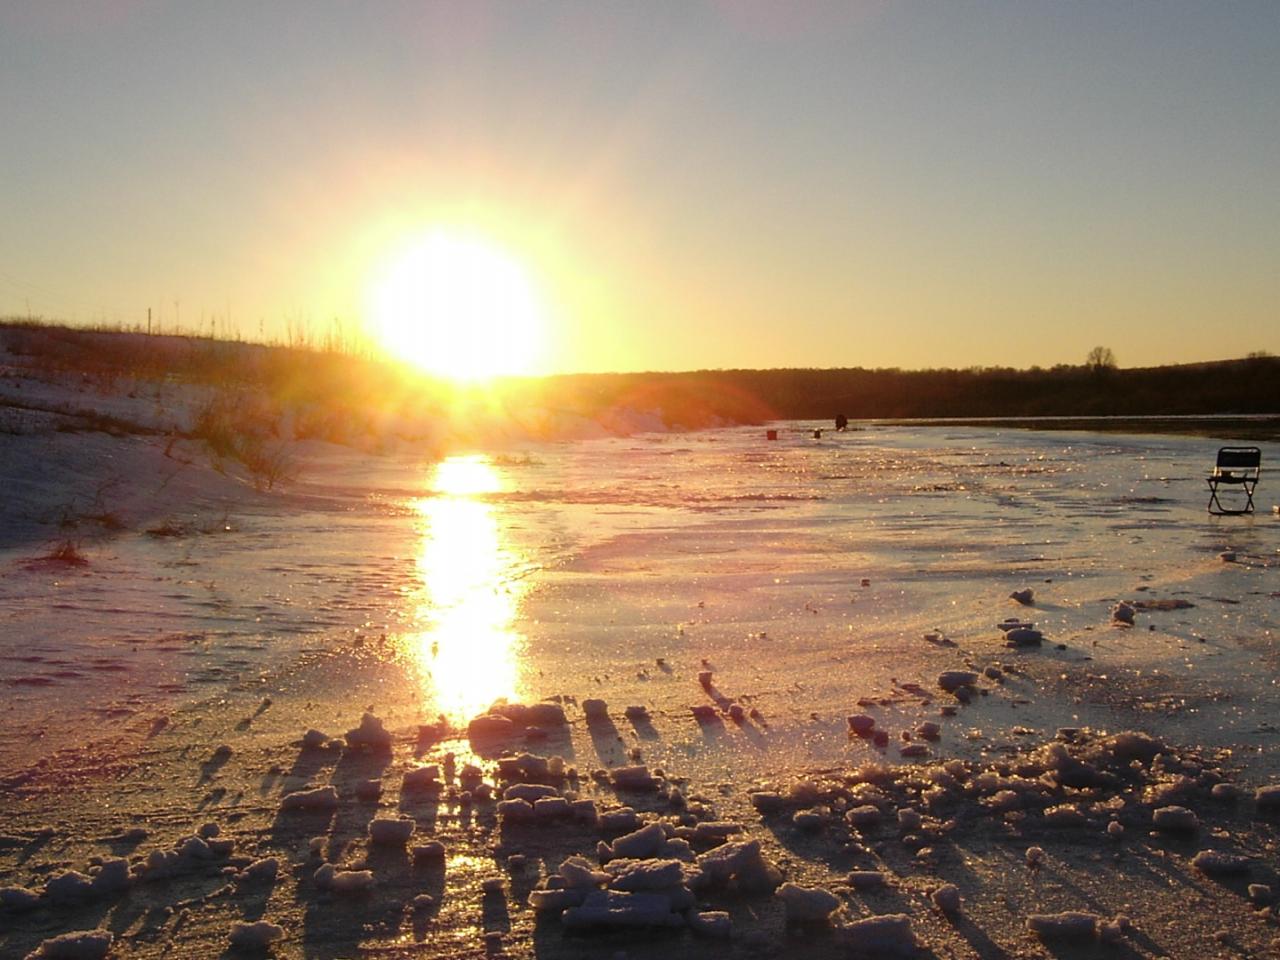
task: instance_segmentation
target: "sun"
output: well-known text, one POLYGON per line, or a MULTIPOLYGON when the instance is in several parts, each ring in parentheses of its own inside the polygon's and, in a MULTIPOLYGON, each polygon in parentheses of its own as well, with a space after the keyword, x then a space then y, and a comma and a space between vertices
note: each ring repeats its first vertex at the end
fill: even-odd
POLYGON ((462 232, 434 230, 403 245, 374 277, 367 294, 367 312, 375 338, 388 353, 432 375, 459 382, 478 382, 501 376, 537 373, 545 345, 545 311, 539 292, 524 265, 489 239, 462 232))

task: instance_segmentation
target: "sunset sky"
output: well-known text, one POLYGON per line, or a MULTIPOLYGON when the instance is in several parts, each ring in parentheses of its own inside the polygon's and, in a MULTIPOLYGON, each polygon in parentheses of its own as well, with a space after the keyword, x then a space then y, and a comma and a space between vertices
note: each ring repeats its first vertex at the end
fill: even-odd
POLYGON ((314 331, 338 316, 350 332, 365 318, 375 277, 428 230, 481 240, 521 268, 546 315, 537 369, 551 372, 724 367, 1045 365, 1081 362, 1092 345, 1110 345, 1122 367, 1280 352, 1280 2, 1253 2, 1006 2, 675 2, 180 2, 0 0, 0 313, 87 322, 156 323, 274 338, 305 322, 314 331))

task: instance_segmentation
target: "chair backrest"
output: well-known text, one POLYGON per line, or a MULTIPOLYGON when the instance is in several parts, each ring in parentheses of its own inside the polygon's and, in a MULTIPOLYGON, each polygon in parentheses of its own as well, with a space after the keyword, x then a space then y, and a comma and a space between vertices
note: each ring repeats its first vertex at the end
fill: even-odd
POLYGON ((1215 470, 1258 471, 1260 467, 1261 451, 1259 447, 1243 447, 1231 446, 1222 448, 1218 451, 1215 470))

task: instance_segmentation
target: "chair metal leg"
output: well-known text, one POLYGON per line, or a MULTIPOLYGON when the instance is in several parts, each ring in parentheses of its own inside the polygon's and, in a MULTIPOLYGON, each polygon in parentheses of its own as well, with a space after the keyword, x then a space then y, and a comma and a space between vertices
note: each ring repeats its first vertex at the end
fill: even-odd
POLYGON ((1218 484, 1211 480, 1207 480, 1211 493, 1207 511, 1212 514, 1229 516, 1250 514, 1254 512, 1253 490, 1256 485, 1247 483, 1240 484, 1241 490, 1246 494, 1246 503, 1244 507, 1239 509, 1229 509, 1223 506, 1219 499, 1218 484))

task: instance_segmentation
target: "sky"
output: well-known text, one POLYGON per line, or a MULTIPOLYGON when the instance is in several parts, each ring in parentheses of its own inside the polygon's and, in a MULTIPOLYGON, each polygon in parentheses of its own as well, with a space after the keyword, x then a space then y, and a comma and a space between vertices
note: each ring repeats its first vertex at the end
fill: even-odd
POLYGON ((769 367, 1023 367, 1083 362, 1091 346, 1110 346, 1122 367, 1280 353, 1280 2, 971 0, 459 2, 0 0, 0 313, 81 322, 155 325, 267 338, 366 324, 371 280, 427 229, 480 237, 524 268, 545 312, 541 372, 769 367))

